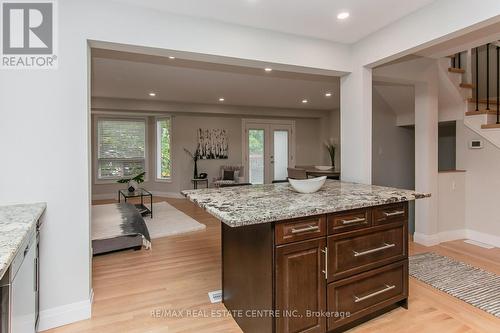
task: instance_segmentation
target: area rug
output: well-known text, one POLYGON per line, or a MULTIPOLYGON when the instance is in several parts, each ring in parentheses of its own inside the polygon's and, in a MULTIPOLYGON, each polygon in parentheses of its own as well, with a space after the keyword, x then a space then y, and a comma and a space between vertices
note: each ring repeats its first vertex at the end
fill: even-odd
POLYGON ((483 270, 462 262, 456 261, 450 258, 433 253, 423 253, 409 257, 409 272, 411 276, 444 292, 470 304, 495 316, 500 318, 500 276, 483 270))
POLYGON ((148 228, 151 239, 182 234, 190 232, 204 230, 206 226, 198 222, 166 202, 160 202, 158 203, 154 203, 153 210, 153 219, 146 217, 144 219, 148 228))

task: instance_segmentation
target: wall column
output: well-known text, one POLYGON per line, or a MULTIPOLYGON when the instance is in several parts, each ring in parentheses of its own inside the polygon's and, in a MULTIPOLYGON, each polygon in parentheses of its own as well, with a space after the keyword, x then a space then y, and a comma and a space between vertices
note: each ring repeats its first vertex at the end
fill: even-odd
POLYGON ((416 191, 429 193, 433 196, 424 199, 416 200, 415 209, 415 234, 414 238, 416 242, 428 246, 439 244, 438 233, 438 207, 437 203, 438 197, 438 94, 437 77, 436 80, 428 80, 427 83, 417 83, 415 86, 415 187, 416 191))
POLYGON ((367 184, 371 184, 372 162, 372 69, 360 66, 356 68, 352 73, 341 78, 341 141, 342 147, 341 151, 342 175, 342 180, 367 184))

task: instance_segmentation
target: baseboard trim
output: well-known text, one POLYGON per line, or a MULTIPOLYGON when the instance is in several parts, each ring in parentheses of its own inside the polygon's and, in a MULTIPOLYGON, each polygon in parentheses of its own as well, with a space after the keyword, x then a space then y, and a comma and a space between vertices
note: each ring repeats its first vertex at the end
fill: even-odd
POLYGON ((80 302, 72 303, 67 305, 51 308, 46 310, 40 311, 39 318, 38 332, 44 331, 46 330, 65 325, 82 320, 89 319, 91 316, 91 307, 93 295, 92 291, 88 299, 80 302))
POLYGON ((467 230, 467 237, 465 238, 470 239, 476 241, 494 246, 500 248, 500 237, 498 236, 488 234, 480 232, 473 230, 467 230))
POLYGON ((423 234, 421 233, 415 232, 414 235, 414 242, 425 246, 432 246, 437 245, 440 243, 438 234, 430 235, 423 234))
POLYGON ((496 247, 500 247, 500 237, 498 236, 488 234, 469 229, 460 229, 458 230, 446 231, 431 235, 424 234, 415 232, 414 237, 414 242, 426 246, 432 246, 440 244, 440 243, 450 241, 462 239, 469 239, 483 243, 492 245, 496 247))
MULTIPOLYGON (((182 194, 174 192, 151 191, 155 197, 156 196, 171 198, 176 198, 180 199, 185 197, 182 194)), ((103 194, 96 194, 92 195, 92 200, 102 200, 117 199, 117 193, 105 193, 103 194)))

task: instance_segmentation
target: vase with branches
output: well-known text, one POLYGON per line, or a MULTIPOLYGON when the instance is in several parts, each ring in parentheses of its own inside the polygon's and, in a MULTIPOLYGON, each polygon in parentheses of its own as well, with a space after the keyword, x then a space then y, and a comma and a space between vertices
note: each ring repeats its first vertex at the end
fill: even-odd
POLYGON ((194 163, 193 179, 197 179, 198 177, 197 162, 200 156, 199 149, 196 149, 194 153, 193 153, 184 147, 184 151, 190 156, 194 163))
POLYGON ((337 146, 337 142, 334 138, 330 138, 326 143, 325 141, 325 147, 327 148, 331 161, 331 165, 334 170, 335 168, 335 154, 337 146))

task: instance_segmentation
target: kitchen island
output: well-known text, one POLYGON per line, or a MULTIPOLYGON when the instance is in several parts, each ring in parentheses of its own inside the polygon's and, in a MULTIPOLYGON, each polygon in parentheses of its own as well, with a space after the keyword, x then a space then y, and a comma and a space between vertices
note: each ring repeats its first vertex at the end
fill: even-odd
POLYGON ((224 304, 244 332, 274 332, 278 333, 299 332, 332 332, 343 331, 399 306, 407 307, 408 289, 408 201, 423 198, 430 195, 399 189, 334 181, 327 181, 321 190, 312 194, 295 193, 289 184, 260 185, 218 189, 208 189, 182 192, 185 196, 221 221, 222 245, 222 287, 224 304))

